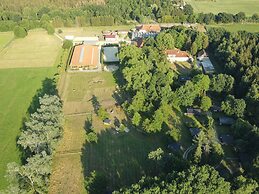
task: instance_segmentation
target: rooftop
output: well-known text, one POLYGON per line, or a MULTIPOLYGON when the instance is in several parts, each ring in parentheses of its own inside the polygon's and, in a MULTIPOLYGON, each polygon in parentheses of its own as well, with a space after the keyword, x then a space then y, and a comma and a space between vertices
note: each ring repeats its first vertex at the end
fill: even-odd
POLYGON ((170 49, 172 50, 167 50, 164 52, 168 55, 171 55, 175 57, 190 57, 190 56, 186 51, 182 51, 178 49, 170 49))
POLYGON ((190 131, 192 136, 196 136, 199 135, 200 131, 200 129, 198 128, 189 128, 189 132, 190 131))
POLYGON ((228 145, 233 144, 234 140, 233 136, 232 136, 228 134, 224 134, 226 135, 221 135, 220 137, 220 141, 224 144, 228 145))
POLYGON ((161 28, 159 24, 144 24, 142 25, 137 27, 137 30, 144 30, 148 32, 160 32, 161 30, 161 28))
POLYGON ((202 68, 203 66, 204 73, 212 73, 216 70, 215 69, 212 63, 208 57, 204 57, 201 62, 202 68))
POLYGON ((232 125, 235 121, 233 118, 229 117, 219 117, 220 126, 221 125, 232 125))
POLYGON ((82 67, 96 68, 99 63, 99 50, 98 46, 88 45, 78 45, 74 47, 74 50, 70 65, 73 67, 81 68, 82 67))

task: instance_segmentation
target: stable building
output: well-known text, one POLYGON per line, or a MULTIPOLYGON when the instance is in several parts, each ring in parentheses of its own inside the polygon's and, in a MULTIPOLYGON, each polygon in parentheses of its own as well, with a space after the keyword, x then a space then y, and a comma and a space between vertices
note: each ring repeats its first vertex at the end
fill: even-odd
POLYGON ((76 45, 74 48, 74 49, 70 64, 71 69, 77 69, 81 70, 86 69, 96 69, 100 63, 100 49, 98 46, 94 45, 87 45, 81 44, 83 45, 76 45))
POLYGON ((171 63, 178 62, 192 62, 193 60, 193 59, 186 51, 182 51, 178 49, 172 49, 170 50, 166 50, 165 52, 167 56, 167 58, 171 63))

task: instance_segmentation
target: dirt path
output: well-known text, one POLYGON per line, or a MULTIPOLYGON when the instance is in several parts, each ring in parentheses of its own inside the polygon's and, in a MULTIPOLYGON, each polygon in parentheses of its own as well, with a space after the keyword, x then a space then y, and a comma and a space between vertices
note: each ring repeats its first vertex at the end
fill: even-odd
MULTIPOLYGON (((83 169, 81 159, 81 153, 83 146, 85 142, 85 135, 84 126, 87 115, 84 114, 73 117, 65 116, 64 135, 59 144, 53 159, 52 174, 50 178, 50 183, 49 194, 80 194, 85 193, 84 186, 84 182, 83 169)), ((59 92, 64 104, 68 103, 66 99, 64 98, 66 95, 69 83, 69 75, 66 73, 64 73, 61 78, 59 85, 59 92)))

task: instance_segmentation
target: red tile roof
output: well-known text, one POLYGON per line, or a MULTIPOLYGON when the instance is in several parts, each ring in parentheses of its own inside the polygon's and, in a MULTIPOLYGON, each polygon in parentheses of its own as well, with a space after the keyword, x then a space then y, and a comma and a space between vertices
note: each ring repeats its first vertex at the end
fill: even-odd
POLYGON ((173 49, 171 50, 167 50, 164 52, 168 55, 174 55, 176 57, 190 57, 190 56, 187 52, 179 50, 180 49, 173 49))
POLYGON ((105 38, 116 38, 116 35, 108 34, 110 35, 104 35, 105 38))
POLYGON ((161 30, 161 28, 159 24, 144 24, 136 28, 139 30, 144 30, 148 32, 160 32, 161 30))

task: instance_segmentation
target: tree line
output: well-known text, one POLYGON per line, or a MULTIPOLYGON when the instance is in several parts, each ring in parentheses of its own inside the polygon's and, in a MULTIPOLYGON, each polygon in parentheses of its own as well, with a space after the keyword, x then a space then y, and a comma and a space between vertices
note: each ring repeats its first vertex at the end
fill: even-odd
MULTIPOLYGON (((258 181, 259 167, 259 153, 257 148, 259 140, 259 127, 258 129, 259 121, 258 113, 259 107, 259 57, 259 50, 258 46, 259 38, 259 33, 252 33, 244 32, 230 33, 221 28, 217 29, 213 28, 208 31, 210 45, 209 48, 222 72, 235 79, 231 81, 232 89, 228 92, 224 92, 220 95, 223 100, 225 100, 222 104, 222 110, 228 115, 238 118, 234 125, 232 125, 231 130, 232 133, 236 139, 235 145, 239 154, 245 154, 249 156, 242 162, 249 175, 255 177, 258 181)), ((220 92, 217 88, 213 87, 215 92, 220 92)), ((221 80, 221 79, 219 74, 217 80, 221 80)))
POLYGON ((208 24, 213 23, 227 23, 248 21, 251 22, 258 22, 259 18, 258 14, 254 14, 252 17, 248 17, 242 12, 236 14, 220 13, 215 15, 211 13, 205 14, 201 13, 199 14, 195 14, 192 7, 188 4, 184 5, 181 1, 161 0, 152 1, 148 0, 137 1, 135 0, 109 0, 104 3, 100 0, 95 2, 101 2, 96 4, 77 0, 71 1, 61 0, 53 2, 41 1, 36 5, 36 1, 30 1, 24 0, 26 3, 20 5, 11 1, 4 1, 0 3, 0 31, 8 31, 13 30, 16 25, 20 25, 28 30, 34 28, 43 27, 38 22, 47 17, 50 19, 50 24, 56 27, 86 26, 90 25, 95 26, 103 25, 126 24, 138 22, 141 23, 147 23, 155 21, 165 23, 186 22, 195 23, 195 22, 208 24), (63 6, 56 4, 64 2, 63 6))
POLYGON ((62 135, 63 116, 62 113, 62 103, 60 99, 56 94, 55 89, 51 89, 49 93, 40 93, 40 95, 35 97, 31 109, 31 113, 28 119, 24 122, 24 126, 17 141, 18 146, 22 152, 22 164, 10 163, 7 166, 7 174, 6 176, 10 184, 4 193, 48 193, 49 179, 51 172, 51 167, 53 155, 57 144, 62 135))

